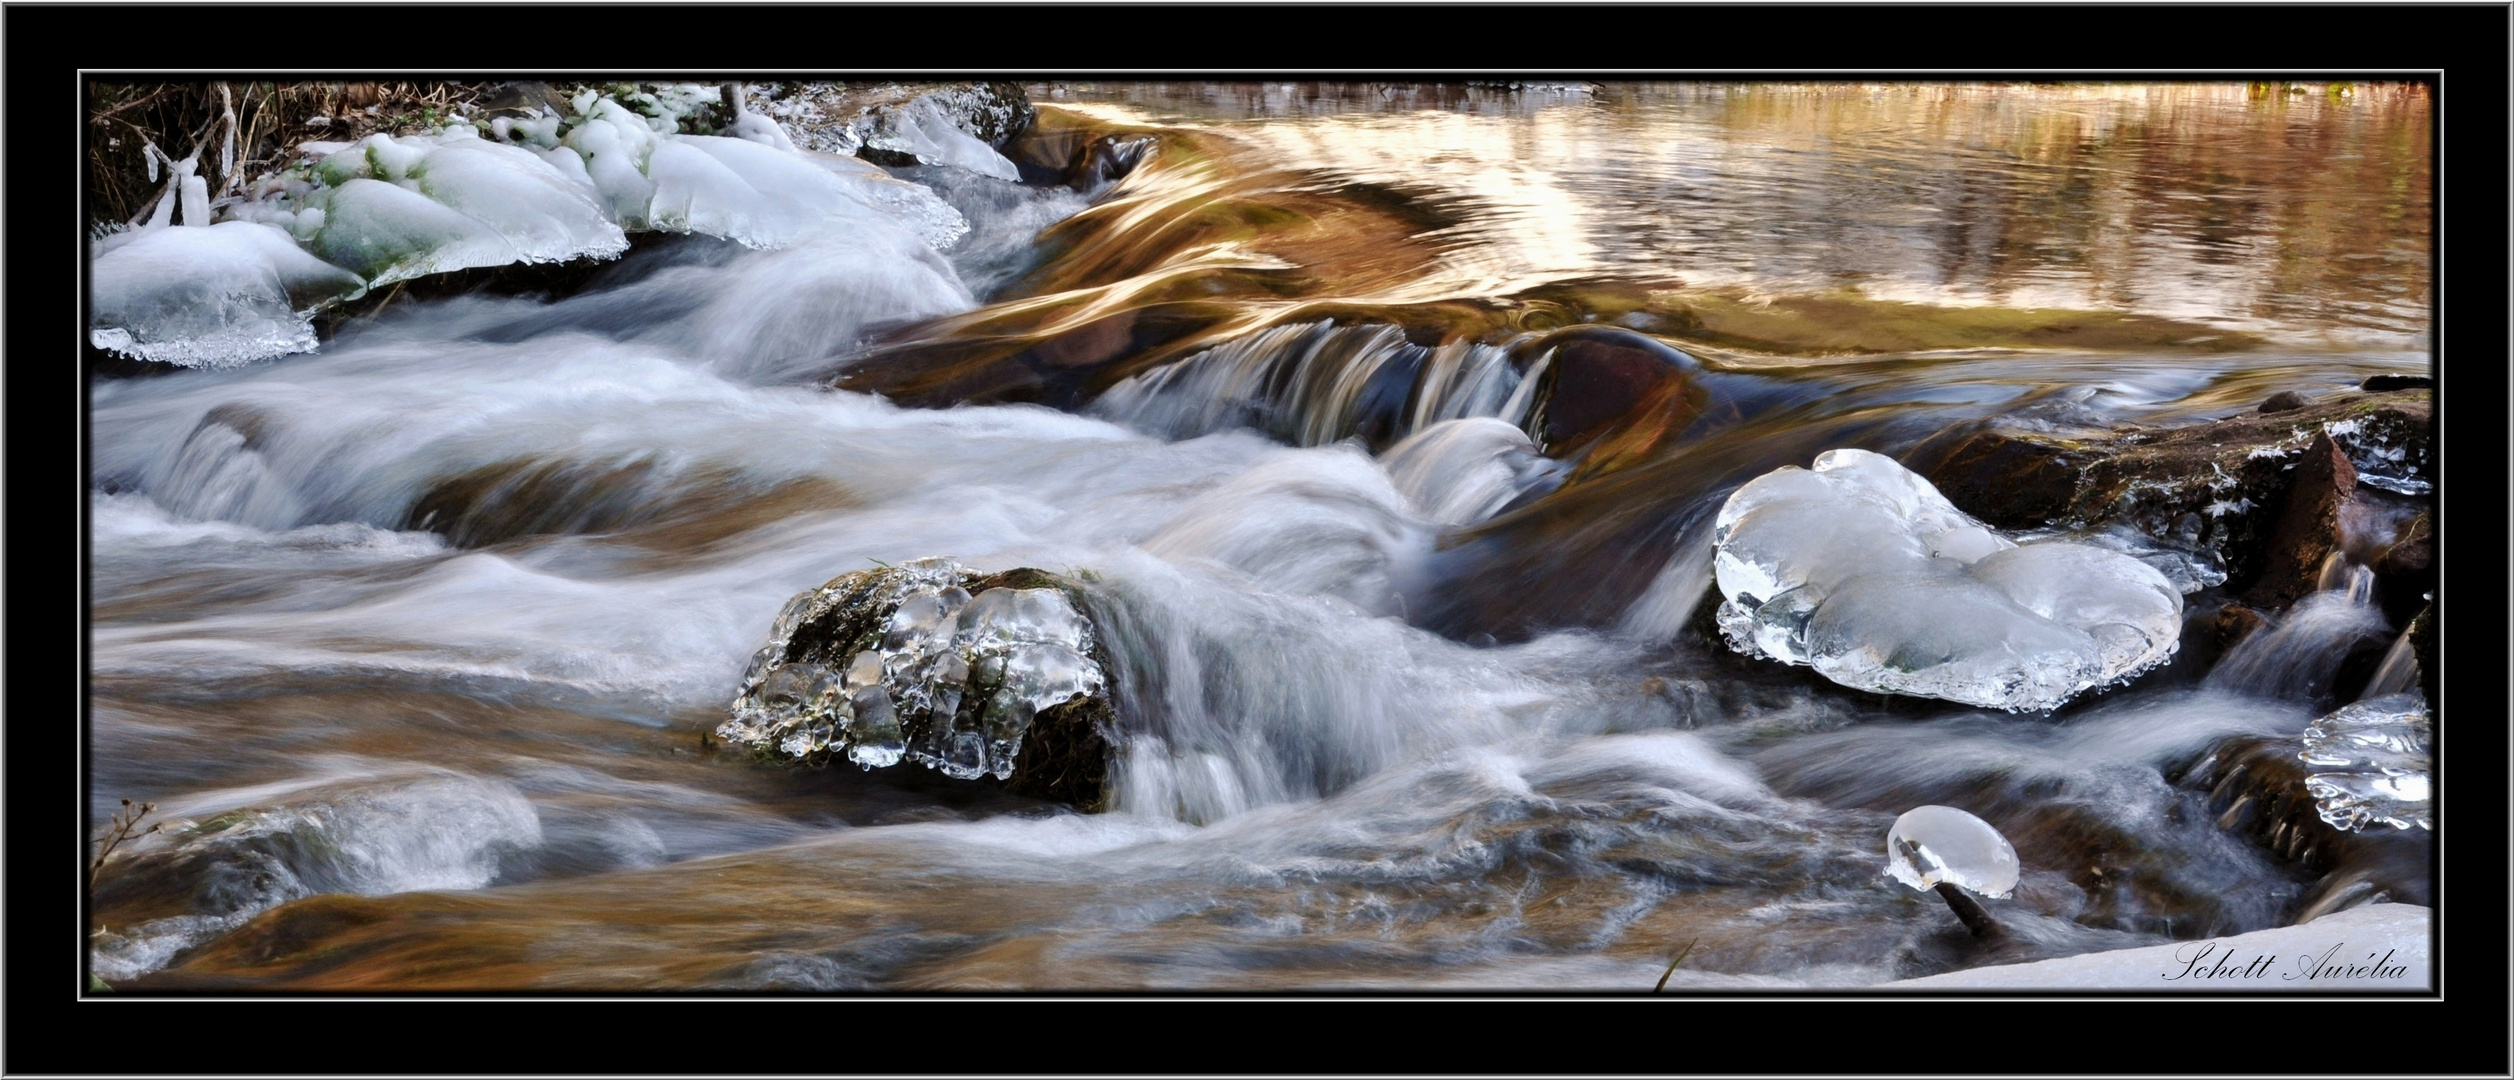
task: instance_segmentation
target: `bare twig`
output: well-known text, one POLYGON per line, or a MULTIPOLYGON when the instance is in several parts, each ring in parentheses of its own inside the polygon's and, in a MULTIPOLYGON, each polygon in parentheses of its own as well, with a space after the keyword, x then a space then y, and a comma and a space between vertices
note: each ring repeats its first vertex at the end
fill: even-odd
POLYGON ((134 804, 132 800, 125 798, 120 801, 124 809, 112 816, 106 834, 95 841, 101 847, 91 867, 89 888, 92 894, 101 876, 101 872, 109 856, 124 841, 158 832, 165 826, 162 821, 142 830, 138 828, 140 821, 157 808, 153 802, 134 804))
POLYGON ((1698 941, 1697 937, 1685 945, 1671 962, 1654 987, 1653 994, 1661 992, 1674 971, 1698 941))

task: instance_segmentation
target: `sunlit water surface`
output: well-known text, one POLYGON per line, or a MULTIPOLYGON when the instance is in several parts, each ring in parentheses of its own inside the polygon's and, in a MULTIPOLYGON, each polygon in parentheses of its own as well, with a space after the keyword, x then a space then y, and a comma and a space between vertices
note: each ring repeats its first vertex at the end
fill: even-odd
POLYGON ((2218 825, 2180 772, 2226 737, 2298 732, 2313 703, 2203 679, 2203 658, 2044 717, 1876 699, 1724 656, 1684 631, 1708 583, 1701 521, 1738 482, 1840 445, 1893 453, 1985 416, 2184 423, 2427 364, 2429 100, 2403 88, 1778 86, 1539 88, 1109 85, 1031 88, 1064 121, 1153 132, 1160 148, 1113 190, 1084 194, 918 170, 977 225, 937 270, 838 238, 774 253, 692 242, 651 245, 569 300, 479 296, 401 307, 282 363, 91 384, 92 812, 146 799, 184 827, 145 839, 99 891, 97 972, 149 986, 273 988, 1647 988, 1688 944, 1671 988, 1851 987, 1957 967, 2261 929, 2290 919, 2313 878, 2218 825), (1085 815, 912 769, 785 771, 703 743, 785 599, 845 571, 933 556, 1098 574, 1122 702, 1109 813, 1085 815), (1509 447, 1524 376, 1496 358, 1512 336, 1589 318, 1650 331, 1701 356, 1741 421, 1595 477, 1509 447), (1204 364, 938 410, 821 384, 982 338, 992 318, 1036 337, 1193 294, 1204 321, 1163 356, 1204 364), (2007 831, 2026 866, 1998 952, 1973 945, 1940 902, 1883 876, 1886 827, 1919 803, 1964 806, 2007 831), (1365 432, 1360 381, 1440 304, 1482 304, 1478 335, 1418 347, 1448 395, 1365 432), (1983 323, 2026 308, 2120 316, 2102 338, 2001 341, 1983 323))

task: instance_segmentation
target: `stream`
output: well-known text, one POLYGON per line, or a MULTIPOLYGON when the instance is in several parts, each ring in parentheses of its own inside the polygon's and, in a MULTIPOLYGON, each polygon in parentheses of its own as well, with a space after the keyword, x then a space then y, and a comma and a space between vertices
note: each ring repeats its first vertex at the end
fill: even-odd
MULTIPOLYGON (((2293 921, 2318 877, 2220 823, 2192 766, 2228 738, 2295 735, 2329 709, 2327 669, 2213 677, 2203 650, 2046 714, 1858 692, 1730 651, 1697 631, 1713 604, 1710 519, 1745 481, 1840 447, 1895 456, 1992 418, 2064 429, 2191 424, 2430 366, 2431 101, 2417 86, 2262 96, 2245 86, 1094 84, 1030 85, 1043 124, 1111 136, 1138 160, 1101 184, 1022 183, 932 164, 888 170, 943 197, 971 227, 939 254, 840 231, 766 251, 701 236, 651 236, 564 298, 484 292, 399 302, 332 330, 318 350, 262 364, 90 381, 89 758, 91 817, 148 800, 162 821, 98 887, 93 970, 137 989, 1120 990, 1647 990, 1682 948, 1671 991, 1858 987, 1963 968, 2243 933, 2293 921), (1104 810, 1092 814, 919 768, 779 768, 712 737, 787 599, 847 572, 931 557, 1087 576, 1118 699, 1104 810), (1919 804, 1959 806, 1999 827, 2023 863, 1997 951, 1975 944, 1939 900, 1884 875, 1887 829, 1919 804), (1582 335, 1690 356, 1708 396, 1650 437, 1582 443, 1622 401, 1539 380, 1531 356, 1582 335)), ((2402 628, 2363 608, 2340 633, 2387 642, 2402 628)))

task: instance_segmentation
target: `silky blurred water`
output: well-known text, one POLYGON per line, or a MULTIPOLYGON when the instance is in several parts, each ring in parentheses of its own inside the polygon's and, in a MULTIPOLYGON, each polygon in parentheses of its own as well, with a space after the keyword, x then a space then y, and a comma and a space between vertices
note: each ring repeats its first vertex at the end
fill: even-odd
POLYGON ((2225 737, 2296 734, 2317 714, 2288 684, 2177 667, 2045 717, 1879 699, 1734 659, 1681 632, 1709 579, 1697 523, 1742 479, 1843 444, 1891 453, 1985 416, 2177 423, 2244 411, 2275 389, 2330 390, 2428 363, 2430 102, 2407 87, 1770 85, 1475 88, 1105 84, 1032 87, 1049 112, 1160 139, 1148 164, 1097 197, 919 169, 975 226, 940 262, 835 238, 768 253, 694 239, 650 245, 568 300, 476 295, 391 309, 306 355, 251 368, 91 382, 91 813, 150 799, 170 825, 107 870, 97 894, 97 972, 144 987, 794 989, 1498 987, 1641 990, 1690 942, 1679 986, 1724 990, 1839 985, 2280 925, 2313 879, 2215 822, 2179 773, 2225 737), (786 771, 705 744, 784 601, 843 572, 924 557, 1092 573, 1121 692, 1110 812, 1088 816, 914 769, 786 771), (1416 346, 1390 328, 1453 301, 1535 312, 1555 291, 1641 296, 1624 322, 1693 350, 1736 418, 1599 478, 1576 474, 1512 431, 1528 400, 1500 349, 1551 324, 1520 316, 1488 342, 1416 346), (879 357, 1035 340, 1194 294, 1216 314, 1146 376, 1093 383, 1065 410, 1010 397, 916 409, 840 384, 879 357), (2025 864, 2003 953, 1980 951, 1938 901, 1884 877, 1886 827, 1923 802, 1965 807, 2008 833, 2025 864), (1453 379, 1452 403, 1362 439, 1368 374, 1395 357, 1453 379), (1983 315, 2028 308, 2129 316, 2111 338, 1964 345, 1983 315), (1737 330, 1722 342, 1687 341, 1655 296, 1737 330), (1738 343, 1775 309, 1816 329, 1763 349, 1738 343), (1363 327, 1337 352, 1283 353, 1321 322, 1363 327))

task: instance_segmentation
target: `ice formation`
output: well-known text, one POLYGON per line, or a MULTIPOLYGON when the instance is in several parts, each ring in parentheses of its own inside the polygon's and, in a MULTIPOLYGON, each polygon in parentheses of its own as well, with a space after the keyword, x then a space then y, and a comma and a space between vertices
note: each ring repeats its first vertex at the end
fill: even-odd
POLYGON ((1731 646, 1741 653, 1805 665, 1837 683, 1865 690, 1933 697, 2010 711, 2049 710, 2088 688, 2125 681, 2169 658, 2178 646, 2182 595, 2159 571, 2129 556, 2089 545, 2052 541, 2019 545, 1956 509, 1928 482, 1885 456, 1841 448, 1818 456, 1812 470, 1786 467, 1747 483, 1731 496, 1716 518, 1714 572, 1724 599, 1716 617, 1731 646))
POLYGON ((328 186, 298 199, 298 210, 320 209, 324 216, 308 237, 315 253, 378 284, 469 267, 612 257, 627 249, 626 235, 571 173, 529 150, 481 139, 470 126, 457 124, 434 137, 377 134, 325 157, 313 170, 328 186))
POLYGON ((786 757, 814 761, 844 758, 868 770, 910 759, 957 779, 1010 778, 1032 723, 1043 711, 1103 695, 1106 684, 1089 623, 1059 587, 984 586, 987 579, 948 559, 927 559, 843 576, 791 599, 772 626, 768 642, 755 654, 720 737, 786 757))
POLYGON ((2317 800, 2319 817, 2334 827, 2354 832, 2376 822, 2400 829, 2432 829, 2431 728, 2424 695, 2414 691, 2366 699, 2334 711, 2305 729, 2300 756, 2310 770, 2306 779, 2307 792, 2317 800))
POLYGON ((93 344, 147 360, 194 366, 214 366, 314 349, 317 340, 306 315, 321 304, 362 293, 366 284, 356 275, 304 252, 280 229, 256 222, 230 221, 202 228, 171 227, 149 230, 111 248, 95 260, 92 270, 93 344))
POLYGON ((952 166, 1009 181, 1020 180, 1017 167, 988 144, 961 131, 944 109, 929 97, 916 98, 897 110, 887 126, 868 135, 865 145, 910 155, 925 163, 952 166))
POLYGON ((2007 897, 2019 881, 2020 864, 2012 845, 1991 825, 1970 813, 1951 807, 1925 804, 1901 815, 1889 831, 1887 874, 1915 890, 1930 890, 1944 881, 1991 899, 2007 897))
MULTIPOLYGON (((627 249, 627 233, 657 230, 715 235, 757 248, 781 248, 828 235, 946 250, 968 231, 968 222, 936 193, 860 160, 799 149, 773 118, 739 109, 722 136, 681 132, 680 123, 717 92, 687 85, 629 96, 649 113, 592 91, 579 95, 571 117, 499 118, 486 134, 459 121, 434 134, 374 134, 353 143, 306 143, 307 165, 251 186, 246 199, 227 203, 219 242, 167 234, 173 229, 209 223, 207 180, 192 174, 200 154, 168 163, 174 173, 146 225, 99 240, 95 256, 95 345, 145 359, 200 366, 236 364, 313 348, 310 309, 382 284, 466 268, 615 257, 627 249)), ((921 98, 895 127, 922 158, 1014 180, 1009 161, 958 128, 944 110, 921 98)))

